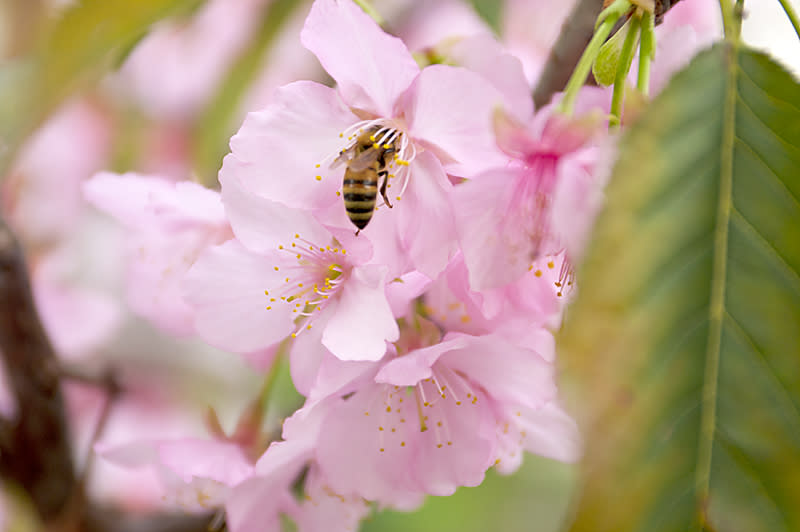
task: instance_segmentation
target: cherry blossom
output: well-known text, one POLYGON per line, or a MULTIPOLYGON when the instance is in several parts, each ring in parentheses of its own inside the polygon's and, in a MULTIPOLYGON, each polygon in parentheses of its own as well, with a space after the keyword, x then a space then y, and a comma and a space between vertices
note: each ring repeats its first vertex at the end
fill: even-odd
POLYGON ((185 294, 195 311, 195 325, 201 336, 213 345, 238 352, 254 351, 270 347, 288 336, 296 338, 321 323, 322 344, 342 360, 365 360, 381 358, 385 350, 385 342, 397 339, 397 328, 384 292, 388 267, 367 263, 371 255, 369 242, 355 237, 351 232, 323 226, 307 211, 292 208, 251 194, 232 176, 223 179, 223 199, 236 239, 206 250, 186 278, 185 294))
MULTIPOLYGON (((338 84, 335 90, 310 82, 295 82, 276 91, 273 102, 264 109, 249 115, 239 132, 231 140, 232 153, 226 157, 220 176, 236 176, 248 189, 261 196, 294 207, 314 211, 329 224, 344 228, 354 228, 344 215, 341 198, 337 195, 342 183, 342 165, 335 164, 340 155, 349 151, 360 132, 372 131, 377 146, 395 145, 394 157, 387 163, 392 213, 377 212, 374 217, 391 216, 393 228, 367 226, 363 233, 376 242, 396 238, 401 250, 407 252, 415 268, 432 278, 439 273, 456 251, 455 232, 449 196, 452 187, 444 171, 466 177, 507 159, 496 147, 489 126, 493 107, 504 104, 504 96, 480 75, 463 68, 435 65, 420 70, 404 43, 386 34, 351 1, 318 0, 313 6, 300 37, 338 84)), ((520 74, 519 85, 527 87, 520 74)))
POLYGON ((218 193, 191 182, 174 182, 165 178, 144 176, 133 174, 119 175, 101 172, 84 185, 85 196, 93 205, 114 217, 128 229, 128 301, 132 309, 166 330, 179 335, 193 334, 193 311, 182 298, 181 283, 185 274, 203 249, 230 238, 230 231, 218 193))

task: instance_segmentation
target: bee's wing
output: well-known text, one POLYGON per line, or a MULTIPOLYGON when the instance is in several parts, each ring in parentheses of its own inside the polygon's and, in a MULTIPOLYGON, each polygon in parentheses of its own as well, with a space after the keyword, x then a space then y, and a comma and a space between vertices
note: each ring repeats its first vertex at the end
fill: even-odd
POLYGON ((341 151, 339 155, 333 160, 329 166, 332 169, 337 168, 351 159, 355 150, 355 146, 351 146, 350 148, 341 151))
POLYGON ((378 159, 380 155, 380 151, 371 147, 370 147, 357 155, 351 159, 348 165, 349 169, 356 172, 364 170, 372 166, 378 159))

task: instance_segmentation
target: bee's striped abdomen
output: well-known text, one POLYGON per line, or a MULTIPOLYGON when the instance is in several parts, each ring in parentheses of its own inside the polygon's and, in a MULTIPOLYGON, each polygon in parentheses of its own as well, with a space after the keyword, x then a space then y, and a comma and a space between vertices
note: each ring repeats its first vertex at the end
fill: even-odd
POLYGON ((378 188, 378 175, 376 170, 370 169, 356 173, 347 169, 345 172, 342 191, 344 200, 345 209, 350 220, 359 230, 364 228, 370 220, 373 214, 375 207, 378 188))

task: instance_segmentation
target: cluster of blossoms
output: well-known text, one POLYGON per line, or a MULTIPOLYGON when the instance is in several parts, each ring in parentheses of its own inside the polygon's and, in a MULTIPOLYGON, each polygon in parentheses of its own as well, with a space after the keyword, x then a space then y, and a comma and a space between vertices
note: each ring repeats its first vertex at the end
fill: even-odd
POLYGON ((266 107, 247 116, 219 173, 219 193, 191 182, 134 174, 100 173, 83 185, 85 199, 129 228, 128 299, 131 308, 174 336, 197 336, 214 347, 241 354, 259 370, 269 371, 279 357, 288 356, 293 385, 306 398, 303 406, 284 422, 281 437, 267 445, 244 429, 229 437, 219 430, 215 439, 161 440, 98 448, 108 460, 128 466, 154 465, 175 502, 188 509, 225 508, 229 531, 279 530, 281 515, 288 515, 302 530, 354 530, 373 504, 405 510, 416 509, 427 495, 450 495, 460 486, 478 486, 491 466, 506 474, 518 469, 525 451, 567 462, 579 459, 581 444, 576 425, 560 406, 555 384, 555 337, 567 301, 578 287, 573 272, 601 198, 612 140, 605 129, 610 92, 599 88, 582 88, 574 118, 557 113, 553 104, 533 112, 526 68, 486 33, 459 40, 428 54, 441 60, 421 67, 402 40, 389 35, 350 0, 315 0, 300 37, 336 83, 334 88, 305 80, 277 88, 266 107), (342 185, 345 173, 356 182, 376 179, 377 205, 363 230, 356 230, 342 185), (299 481, 305 498, 293 495, 299 481), (367 153, 370 164, 355 163, 367 153), (365 134, 374 145, 361 147, 365 134))

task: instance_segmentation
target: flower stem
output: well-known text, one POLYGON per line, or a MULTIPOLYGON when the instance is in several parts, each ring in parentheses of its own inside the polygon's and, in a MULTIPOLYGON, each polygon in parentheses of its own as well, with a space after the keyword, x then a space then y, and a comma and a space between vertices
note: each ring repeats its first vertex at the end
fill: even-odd
POLYGON ((597 20, 601 21, 574 70, 565 88, 565 94, 558 107, 559 111, 567 115, 572 115, 578 92, 584 84, 594 62, 601 48, 612 29, 624 12, 618 8, 612 11, 613 6, 625 4, 630 8, 630 3, 626 0, 617 0, 614 4, 602 12, 597 20))
POLYGON ((719 0, 720 7, 723 24, 724 34, 727 40, 733 39, 736 32, 735 27, 736 27, 735 22, 734 9, 731 0, 719 0))
POLYGON ((622 114, 622 108, 625 90, 625 86, 637 38, 641 24, 640 18, 636 16, 631 18, 631 25, 621 50, 614 85, 609 122, 609 129, 614 129, 619 126, 622 114))
POLYGON ((649 96, 650 66, 655 54, 655 46, 654 19, 653 14, 649 12, 645 12, 642 17, 641 26, 641 35, 640 52, 637 85, 637 89, 645 96, 649 96))
POLYGON ((792 6, 788 0, 779 0, 782 7, 787 16, 790 20, 793 26, 798 37, 800 38, 800 19, 792 6))

